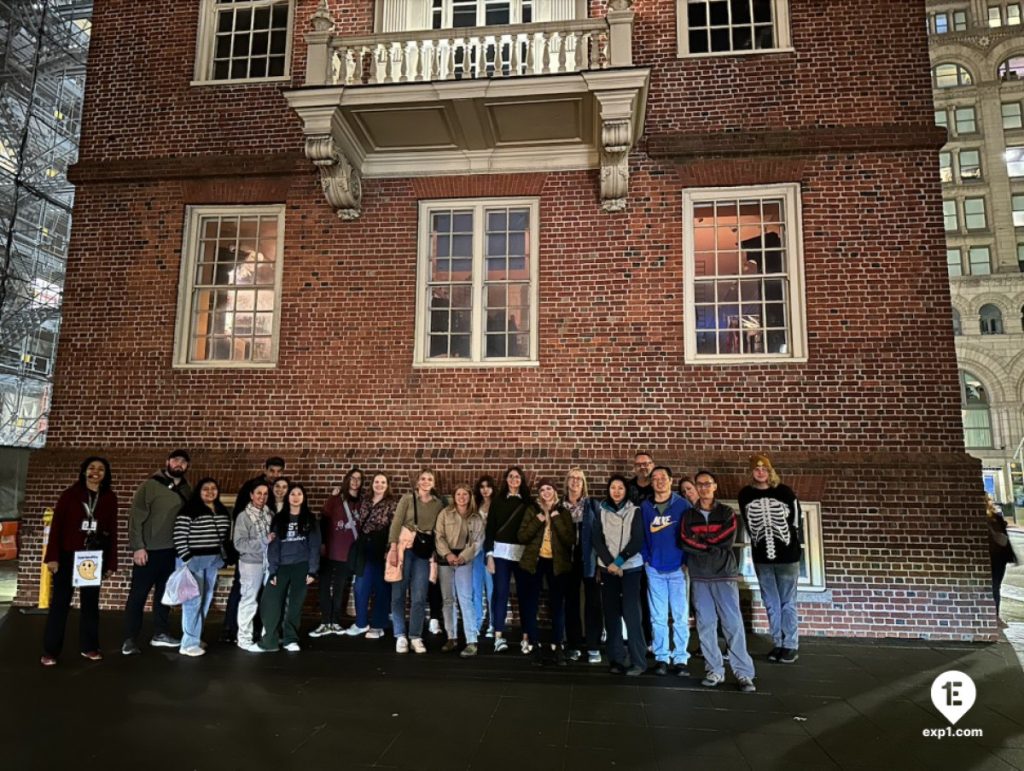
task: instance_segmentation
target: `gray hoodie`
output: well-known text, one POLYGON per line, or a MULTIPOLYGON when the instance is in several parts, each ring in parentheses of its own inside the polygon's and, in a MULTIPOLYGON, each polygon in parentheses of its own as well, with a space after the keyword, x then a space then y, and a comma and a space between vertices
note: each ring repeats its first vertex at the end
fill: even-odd
POLYGON ((266 559, 271 521, 271 515, 269 509, 265 506, 260 510, 255 509, 250 503, 238 516, 235 523, 233 542, 238 552, 240 561, 249 564, 266 564, 266 559))

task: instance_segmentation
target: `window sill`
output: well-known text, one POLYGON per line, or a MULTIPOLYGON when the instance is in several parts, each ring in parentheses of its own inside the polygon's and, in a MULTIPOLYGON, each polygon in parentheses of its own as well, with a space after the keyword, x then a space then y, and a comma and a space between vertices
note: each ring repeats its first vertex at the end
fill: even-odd
POLYGON ((488 360, 476 362, 469 361, 465 362, 452 362, 448 361, 440 362, 431 361, 423 362, 414 362, 413 368, 421 370, 454 369, 490 369, 513 368, 535 368, 540 366, 540 362, 536 360, 521 360, 499 361, 488 360))
POLYGON ((199 363, 201 362, 176 363, 172 364, 172 370, 268 370, 277 368, 277 361, 273 362, 221 362, 199 363))
POLYGON ((780 356, 776 355, 755 356, 745 355, 699 356, 684 356, 684 363, 693 366, 751 366, 789 364, 800 364, 807 363, 808 359, 806 355, 801 356, 791 355, 780 356))
POLYGON ((190 82, 190 86, 195 87, 220 86, 235 86, 274 83, 283 83, 290 82, 292 76, 288 75, 271 77, 213 80, 194 80, 190 82))
POLYGON ((700 53, 678 52, 676 58, 683 59, 701 59, 718 58, 732 56, 738 56, 742 57, 762 55, 783 54, 796 54, 795 48, 791 47, 777 48, 735 51, 727 51, 700 53))

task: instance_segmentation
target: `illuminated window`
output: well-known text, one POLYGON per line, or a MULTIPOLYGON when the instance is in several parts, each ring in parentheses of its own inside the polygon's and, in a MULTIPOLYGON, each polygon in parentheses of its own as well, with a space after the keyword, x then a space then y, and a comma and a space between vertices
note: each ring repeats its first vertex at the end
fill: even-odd
POLYGON ((798 185, 780 185, 760 188, 731 188, 684 191, 685 358, 686 362, 745 363, 768 360, 806 360, 802 248, 800 230, 798 185))
POLYGON ((968 372, 960 371, 960 378, 962 415, 964 431, 964 440, 966 448, 988 448, 993 446, 989 399, 986 388, 975 376, 968 372))
POLYGON ((944 89, 970 85, 973 83, 973 79, 969 71, 961 65, 953 63, 944 63, 936 65, 933 69, 933 87, 940 89, 944 89))
POLYGON ((284 210, 282 206, 233 208, 189 207, 179 296, 175 360, 177 365, 244 366, 269 366, 276 362, 279 319, 284 210))

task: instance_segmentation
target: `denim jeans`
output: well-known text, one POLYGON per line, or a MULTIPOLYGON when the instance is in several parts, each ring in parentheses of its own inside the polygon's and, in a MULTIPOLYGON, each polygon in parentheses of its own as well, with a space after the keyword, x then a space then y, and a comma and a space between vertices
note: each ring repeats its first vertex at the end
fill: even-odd
MULTIPOLYGON (((180 651, 199 646, 204 622, 212 602, 217 580, 217 572, 224 565, 220 555, 192 556, 188 563, 189 571, 195 579, 199 589, 199 596, 186 601, 182 605, 182 633, 180 651)), ((176 565, 180 567, 183 563, 179 558, 176 565)))
POLYGON ((416 556, 411 549, 406 549, 404 553, 402 580, 393 585, 391 609, 395 638, 406 636, 407 632, 405 612, 406 593, 411 594, 408 635, 414 639, 422 638, 425 618, 430 571, 429 560, 416 556))
POLYGON ((754 664, 747 650, 744 627, 739 604, 738 581, 694 581, 692 585, 693 599, 697 620, 697 626, 702 652, 705 658, 706 672, 724 675, 724 661, 718 642, 718 625, 720 621, 727 644, 731 669, 737 677, 754 677, 754 664))
POLYGON ((439 566, 439 581, 443 599, 443 613, 445 630, 449 639, 456 639, 458 635, 456 614, 461 615, 463 630, 467 643, 477 643, 479 629, 479 620, 476 614, 476 606, 473 600, 473 577, 474 563, 454 567, 446 565, 439 566))
POLYGON ((361 628, 369 626, 375 629, 383 629, 388 622, 392 600, 392 585, 384 580, 385 562, 367 557, 362 575, 355 578, 356 626, 361 628), (373 600, 372 616, 370 612, 370 600, 372 594, 373 600))
POLYGON ((473 570, 473 603, 476 610, 478 622, 482 624, 486 616, 489 620, 489 625, 493 630, 493 620, 490 616, 490 601, 494 593, 494 585, 493 576, 486 570, 486 556, 482 551, 472 562, 473 570))
POLYGON ((755 563, 755 569, 759 584, 761 597, 768 617, 770 632, 775 646, 795 650, 799 647, 797 596, 797 589, 799 577, 799 563, 777 564, 755 563))
POLYGON ((529 597, 529 604, 521 611, 523 631, 534 644, 538 643, 540 639, 538 624, 539 597, 545 583, 547 587, 548 608, 551 621, 552 635, 550 642, 554 645, 562 645, 565 641, 565 596, 566 574, 555 575, 553 559, 538 558, 536 573, 531 575, 522 571, 526 579, 520 596, 522 609, 524 595, 529 597))
POLYGON ((520 619, 524 618, 530 605, 528 592, 524 592, 524 585, 529 584, 529 578, 523 579, 527 574, 519 567, 518 562, 501 558, 494 557, 495 571, 493 578, 492 611, 491 620, 495 632, 504 634, 506 629, 509 596, 512 577, 516 576, 516 587, 519 601, 520 619))
POLYGON ((646 568, 650 614, 653 636, 653 651, 656 660, 667 663, 685 665, 690 657, 687 651, 689 639, 689 610, 686 573, 681 569, 668 572, 660 572, 647 565, 646 568), (669 622, 670 614, 672 621, 670 630, 669 622))

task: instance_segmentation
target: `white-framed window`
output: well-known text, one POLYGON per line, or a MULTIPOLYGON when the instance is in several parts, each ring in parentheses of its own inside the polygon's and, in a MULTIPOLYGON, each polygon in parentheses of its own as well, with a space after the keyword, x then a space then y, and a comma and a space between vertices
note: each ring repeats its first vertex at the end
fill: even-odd
POLYGON ((1014 227, 1024 227, 1024 195, 1018 195, 1011 195, 1012 216, 1014 227))
POLYGON ((958 153, 959 176, 961 181, 980 180, 982 176, 980 153, 979 149, 961 149, 958 153))
POLYGON ((539 201, 535 198, 420 201, 418 247, 416 337, 414 363, 418 366, 480 366, 535 365, 538 361, 538 305, 539 201))
POLYGON ((963 202, 964 221, 965 229, 971 231, 984 230, 987 226, 985 199, 980 197, 975 198, 965 198, 963 202))
POLYGON ((959 230, 959 225, 957 205, 955 200, 943 200, 944 227, 946 232, 955 232, 959 230))
POLYGON ((958 248, 947 248, 946 252, 947 264, 947 272, 950 277, 958 277, 963 275, 962 258, 962 251, 958 248))
POLYGON ((967 371, 961 370, 960 375, 961 404, 962 408, 962 419, 964 430, 964 439, 966 448, 989 448, 993 446, 991 419, 987 390, 980 380, 967 371))
POLYGON ((1012 178, 1024 177, 1024 146, 1013 146, 1005 148, 1004 157, 1006 164, 1007 175, 1012 178))
POLYGON ((291 32, 294 14, 294 0, 201 0, 196 62, 195 83, 214 83, 238 81, 283 80, 288 78, 291 54, 291 32))
POLYGON ((433 29, 441 29, 526 24, 534 21, 533 10, 534 0, 432 0, 431 15, 431 24, 433 29))
POLYGON ((1024 122, 1022 122, 1022 111, 1020 102, 1011 102, 1001 104, 1002 116, 1002 122, 1004 130, 1009 130, 1018 129, 1024 127, 1024 122))
MULTIPOLYGON (((819 592, 826 590, 820 503, 800 500, 800 504, 802 516, 803 538, 798 585, 798 590, 819 592)), ((724 501, 736 511, 740 524, 735 546, 738 551, 738 561, 741 575, 740 582, 744 587, 752 589, 758 588, 757 578, 753 563, 749 536, 739 516, 739 507, 737 501, 724 501)))
POLYGON ((791 49, 789 18, 789 0, 676 0, 678 51, 679 56, 738 54, 791 49))
POLYGON ((807 361, 802 240, 799 186, 793 183, 760 187, 743 187, 683 190, 684 327, 684 359, 687 363, 746 364, 768 361, 807 361))
POLYGON ((972 105, 967 107, 958 107, 954 109, 954 122, 956 134, 959 135, 972 134, 977 132, 976 112, 972 105))
POLYGON ((966 68, 959 64, 953 63, 942 63, 937 65, 933 69, 933 87, 939 89, 944 89, 972 85, 973 81, 971 74, 966 68))
POLYGON ((270 367, 276 363, 279 333, 284 220, 284 206, 255 206, 233 207, 192 206, 187 208, 179 288, 178 312, 175 339, 175 365, 191 367, 270 367))

